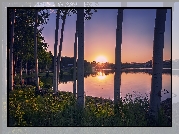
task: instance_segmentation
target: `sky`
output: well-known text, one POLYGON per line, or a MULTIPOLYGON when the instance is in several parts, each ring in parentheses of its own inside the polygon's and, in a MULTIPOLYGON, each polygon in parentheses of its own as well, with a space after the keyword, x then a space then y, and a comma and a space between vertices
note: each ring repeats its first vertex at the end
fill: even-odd
MULTIPOLYGON (((144 62, 148 61, 152 59, 153 51, 153 47, 154 31, 156 11, 155 9, 125 9, 123 12, 123 16, 122 39, 122 50, 121 58, 122 62, 144 62)), ((93 15, 91 20, 85 20, 84 39, 85 40, 84 47, 84 52, 85 56, 84 59, 91 62, 97 59, 97 57, 101 55, 106 57, 107 61, 114 63, 115 59, 115 53, 116 37, 117 15, 117 9, 98 9, 93 15)), ((76 14, 67 17, 65 27, 64 33, 64 37, 62 51, 62 56, 66 56, 73 57, 74 52, 73 51, 75 38, 76 22, 76 14)), ((44 25, 44 29, 42 33, 45 39, 45 41, 49 46, 48 50, 53 52, 55 39, 55 30, 56 14, 51 13, 48 23, 44 25)), ((171 10, 167 10, 165 27, 164 42, 164 60, 168 60, 171 59, 171 10)), ((60 19, 59 36, 59 40, 60 38, 62 21, 60 19)))

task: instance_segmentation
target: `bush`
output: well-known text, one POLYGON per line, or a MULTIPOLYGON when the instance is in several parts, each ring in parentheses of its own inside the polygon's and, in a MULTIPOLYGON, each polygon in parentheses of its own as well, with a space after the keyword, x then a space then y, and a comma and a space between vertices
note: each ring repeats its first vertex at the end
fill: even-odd
MULTIPOLYGON (((9 120, 10 126, 152 126, 151 122, 149 122, 149 118, 147 115, 149 108, 149 101, 146 97, 143 99, 139 97, 132 99, 132 95, 127 94, 125 98, 121 98, 121 101, 116 105, 114 105, 112 100, 102 98, 86 96, 85 99, 85 109, 80 109, 77 105, 76 100, 71 92, 59 92, 55 95, 51 89, 47 90, 46 89, 44 94, 35 94, 35 87, 29 86, 22 89, 14 90, 9 93, 9 120)), ((165 118, 164 111, 161 109, 159 113, 159 123, 154 125, 161 126, 171 126, 170 122, 167 121, 167 118, 165 118)))

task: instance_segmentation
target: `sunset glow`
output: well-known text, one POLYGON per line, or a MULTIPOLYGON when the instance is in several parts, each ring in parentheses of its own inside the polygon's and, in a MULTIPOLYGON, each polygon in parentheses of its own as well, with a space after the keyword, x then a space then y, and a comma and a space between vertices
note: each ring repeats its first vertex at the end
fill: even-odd
POLYGON ((104 63, 107 62, 107 58, 104 56, 99 56, 96 58, 96 62, 104 63))
MULTIPOLYGON (((145 62, 152 60, 153 52, 154 28, 155 24, 156 10, 154 9, 125 9, 123 17, 122 34, 122 39, 121 60, 123 63, 128 62, 128 63, 132 62, 136 62, 140 63, 145 62)), ((97 62, 104 62, 115 63, 115 56, 116 36, 117 14, 117 9, 98 9, 98 11, 93 14, 92 19, 88 20, 85 20, 84 33, 84 59, 90 62, 96 61, 97 62)), ((73 45, 75 40, 76 22, 77 16, 78 15, 74 14, 66 18, 64 34, 62 56, 74 57, 73 45)), ((165 32, 164 43, 163 56, 163 60, 167 60, 171 59, 171 10, 168 10, 166 16, 165 32)), ((56 15, 55 13, 51 13, 49 21, 47 25, 44 25, 43 35, 46 41, 49 45, 48 50, 54 53, 54 49, 55 25, 56 15)), ((59 28, 60 30, 62 27, 62 21, 60 21, 59 28)), ((59 40, 61 36, 61 32, 59 32, 59 40)))
POLYGON ((106 78, 106 74, 105 76, 102 72, 99 72, 97 78, 100 80, 104 80, 106 78))

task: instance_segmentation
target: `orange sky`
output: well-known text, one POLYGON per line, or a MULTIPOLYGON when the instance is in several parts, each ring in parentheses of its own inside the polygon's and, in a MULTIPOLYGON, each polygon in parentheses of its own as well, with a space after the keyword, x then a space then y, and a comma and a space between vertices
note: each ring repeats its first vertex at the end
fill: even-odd
MULTIPOLYGON (((123 18, 122 41, 122 62, 146 62, 152 59, 153 51, 154 27, 155 23, 156 9, 125 9, 123 14, 123 18)), ((85 42, 84 43, 84 48, 85 60, 92 62, 92 61, 96 60, 97 57, 101 55, 105 56, 108 60, 108 62, 114 63, 115 59, 116 32, 117 16, 117 9, 98 9, 97 13, 94 13, 91 20, 85 21, 84 38, 85 42)), ((73 16, 67 17, 65 26, 63 46, 62 49, 62 56, 66 56, 73 57, 73 52, 74 54, 73 48, 75 37, 75 29, 76 15, 71 15, 73 16)), ((168 11, 166 17, 166 24, 164 39, 165 37, 164 50, 164 60, 168 60, 171 59, 171 11, 168 11)), ((55 36, 55 14, 51 14, 50 20, 43 30, 43 35, 46 41, 49 45, 49 50, 53 52, 53 48, 55 36)), ((60 38, 61 24, 60 20, 59 38, 60 38)))

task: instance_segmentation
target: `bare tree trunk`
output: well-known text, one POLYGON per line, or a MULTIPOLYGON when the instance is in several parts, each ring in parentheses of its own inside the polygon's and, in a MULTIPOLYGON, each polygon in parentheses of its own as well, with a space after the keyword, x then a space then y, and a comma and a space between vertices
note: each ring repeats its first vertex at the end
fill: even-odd
POLYGON ((78 22, 76 20, 76 31, 75 36, 74 49, 74 66, 73 79, 74 83, 73 81, 73 93, 76 98, 76 66, 77 52, 77 38, 78 30, 77 26, 78 22))
POLYGON ((56 23, 55 37, 54 52, 54 65, 53 80, 53 89, 54 93, 57 93, 58 88, 57 81, 57 52, 58 40, 58 36, 59 22, 59 9, 57 10, 56 23))
POLYGON ((35 9, 35 18, 34 33, 34 40, 35 54, 35 72, 36 86, 36 90, 39 90, 39 86, 38 73, 38 64, 37 49, 37 27, 38 23, 37 25, 38 19, 38 9, 35 9))
POLYGON ((20 67, 20 81, 22 81, 22 64, 23 60, 21 58, 20 67))
POLYGON ((78 9, 77 12, 77 17, 78 27, 79 25, 78 30, 78 52, 77 69, 77 103, 80 107, 84 108, 84 102, 85 104, 84 95, 84 9, 78 9))
POLYGON ((15 72, 14 76, 18 75, 17 74, 16 70, 17 72, 17 67, 18 57, 18 53, 15 60, 15 61, 14 74, 15 72))
MULTIPOLYGON (((58 58, 57 71, 57 77, 59 83, 59 76, 60 68, 61 54, 62 49, 63 37, 64 28, 66 17, 63 19, 62 25, 61 34, 59 49, 58 58)), ((66 16, 66 14, 64 15, 66 16)))
POLYGON ((26 63, 26 77, 27 75, 27 61, 26 63))
POLYGON ((150 114, 157 122, 158 118, 158 114, 160 106, 161 99, 162 81, 162 77, 163 61, 163 57, 164 39, 165 25, 166 15, 167 9, 157 9, 156 12, 155 27, 154 32, 154 36, 153 53, 153 64, 152 77, 152 81, 150 99, 150 114))
POLYGON ((12 9, 11 20, 11 37, 10 52, 10 66, 9 64, 10 68, 9 71, 10 69, 10 75, 9 90, 12 91, 13 90, 13 86, 14 82, 13 73, 14 68, 12 67, 14 67, 13 60, 13 50, 14 36, 14 27, 15 13, 15 9, 12 9))
POLYGON ((14 76, 16 76, 16 72, 17 60, 17 56, 15 56, 14 59, 14 68, 13 66, 14 70, 14 76))
POLYGON ((115 56, 115 68, 114 83, 114 103, 117 104, 119 102, 120 98, 120 93, 121 77, 121 52, 122 36, 122 29, 123 13, 123 9, 118 9, 117 22, 116 37, 116 41, 115 56))

